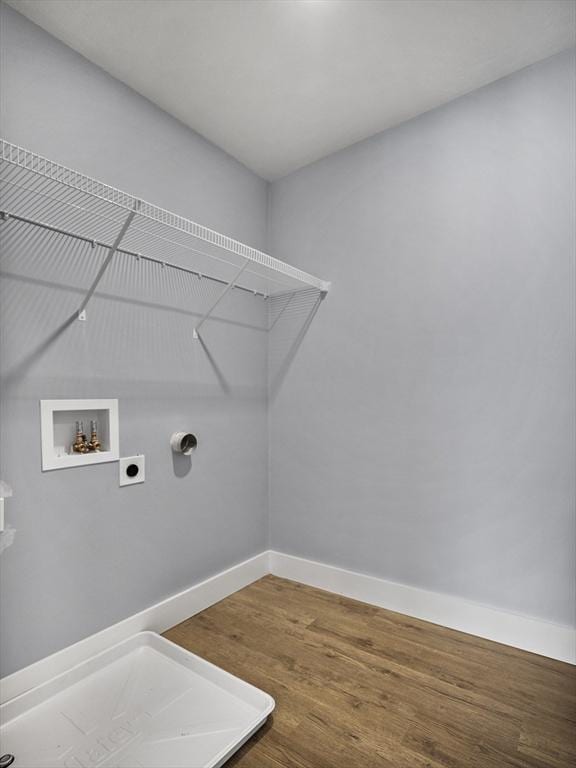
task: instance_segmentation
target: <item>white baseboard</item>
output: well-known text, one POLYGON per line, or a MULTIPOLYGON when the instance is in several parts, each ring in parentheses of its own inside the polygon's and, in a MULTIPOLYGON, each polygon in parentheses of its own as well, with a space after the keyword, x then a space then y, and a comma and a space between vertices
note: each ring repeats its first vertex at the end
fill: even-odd
POLYGON ((286 554, 270 551, 270 571, 275 575, 335 593, 377 606, 521 649, 576 665, 576 629, 529 617, 503 611, 445 594, 433 592, 397 583, 286 554))
POLYGON ((274 551, 265 551, 171 597, 0 680, 0 704, 44 682, 140 631, 148 630, 160 633, 216 603, 269 573, 397 612, 572 664, 576 664, 576 629, 502 611, 452 596, 428 591, 274 551))
POLYGON ((269 561, 268 552, 263 552, 134 615, 0 680, 0 704, 33 688, 140 631, 149 630, 161 633, 255 581, 269 573, 269 561))

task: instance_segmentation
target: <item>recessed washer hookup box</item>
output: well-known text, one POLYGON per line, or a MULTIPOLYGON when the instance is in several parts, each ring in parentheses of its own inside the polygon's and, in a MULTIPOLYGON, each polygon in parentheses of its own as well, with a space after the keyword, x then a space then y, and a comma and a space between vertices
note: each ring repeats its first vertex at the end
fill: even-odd
POLYGON ((152 632, 141 632, 45 683, 0 706, 0 752, 15 755, 14 768, 205 768, 218 768, 263 724, 276 705, 271 696, 152 632))

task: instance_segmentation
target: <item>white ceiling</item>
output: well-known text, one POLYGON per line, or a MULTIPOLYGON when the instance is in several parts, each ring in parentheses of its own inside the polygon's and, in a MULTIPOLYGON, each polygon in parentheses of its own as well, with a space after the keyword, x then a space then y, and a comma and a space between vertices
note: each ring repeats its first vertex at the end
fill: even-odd
POLYGON ((9 4, 76 50, 266 178, 273 179, 575 44, 575 1, 564 0, 9 0, 9 4))

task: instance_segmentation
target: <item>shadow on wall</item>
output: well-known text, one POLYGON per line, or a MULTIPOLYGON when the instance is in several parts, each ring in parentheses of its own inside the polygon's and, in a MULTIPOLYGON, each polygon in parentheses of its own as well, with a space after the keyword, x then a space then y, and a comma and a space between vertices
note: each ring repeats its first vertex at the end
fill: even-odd
POLYGON ((2 334, 1 343, 2 383, 5 393, 17 389, 30 377, 92 379, 112 370, 113 377, 143 387, 179 382, 193 388, 189 393, 200 394, 199 389, 214 392, 214 383, 223 396, 260 397, 265 395, 265 336, 267 329, 267 307, 262 299, 238 292, 228 297, 206 328, 205 338, 199 343, 192 338, 194 324, 222 291, 220 284, 117 253, 87 308, 88 319, 85 323, 77 320, 77 311, 108 250, 57 233, 32 228, 13 219, 1 224, 0 239, 2 247, 2 334), (254 360, 253 370, 242 364, 241 354, 244 348, 254 360))
POLYGON ((174 475, 179 478, 186 477, 190 473, 192 466, 192 457, 188 455, 172 453, 172 458, 174 475))
POLYGON ((287 295, 272 297, 269 301, 269 393, 272 400, 276 397, 290 369, 292 363, 307 333, 325 295, 316 289, 310 288, 287 295))
MULTIPOLYGON (((268 301, 235 291, 226 297, 197 340, 192 339, 194 324, 222 291, 222 285, 120 253, 116 254, 87 308, 88 322, 77 321, 77 311, 108 250, 50 231, 35 229, 11 219, 1 225, 2 262, 1 281, 1 380, 5 395, 19 391, 31 377, 52 381, 50 397, 68 396, 73 382, 89 387, 105 374, 125 383, 126 392, 132 392, 136 381, 140 394, 149 387, 155 391, 159 383, 187 396, 264 397, 268 388, 262 347, 269 330, 269 394, 274 397, 286 376, 323 298, 317 288, 271 297, 268 301)), ((179 465, 175 472, 186 471, 179 465)))

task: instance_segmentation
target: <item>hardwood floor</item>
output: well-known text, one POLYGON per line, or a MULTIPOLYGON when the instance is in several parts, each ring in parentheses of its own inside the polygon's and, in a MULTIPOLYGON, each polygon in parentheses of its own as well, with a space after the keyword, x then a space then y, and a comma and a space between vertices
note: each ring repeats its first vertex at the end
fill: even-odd
POLYGON ((574 768, 576 764, 576 671, 575 667, 272 576, 268 576, 166 632, 164 636, 270 693, 277 700, 274 716, 226 765, 235 768, 434 768, 574 768))

